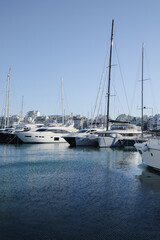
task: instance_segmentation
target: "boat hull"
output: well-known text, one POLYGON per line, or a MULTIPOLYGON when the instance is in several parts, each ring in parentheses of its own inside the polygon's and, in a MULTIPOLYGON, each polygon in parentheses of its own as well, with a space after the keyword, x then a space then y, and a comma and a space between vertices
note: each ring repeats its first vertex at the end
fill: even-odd
POLYGON ((91 136, 87 135, 89 136, 81 137, 77 137, 75 138, 76 144, 76 146, 96 146, 94 147, 98 146, 98 141, 97 137, 91 136))
POLYGON ((149 166, 154 168, 160 170, 160 150, 154 149, 150 149, 149 151, 145 152, 142 153, 142 158, 143 162, 149 166))
POLYGON ((55 134, 51 132, 50 132, 46 134, 46 132, 34 132, 30 133, 28 132, 24 133, 23 131, 23 133, 19 132, 21 133, 16 133, 17 137, 24 143, 58 143, 56 142, 61 143, 66 143, 65 139, 64 139, 62 134, 55 134))
POLYGON ((150 167, 160 170, 160 140, 156 139, 155 140, 151 140, 145 143, 139 144, 135 144, 136 149, 139 151, 142 157, 142 161, 147 165, 150 167))
POLYGON ((70 144, 70 146, 75 147, 76 145, 75 137, 68 137, 66 136, 62 138, 66 139, 64 140, 70 144))
POLYGON ((117 145, 118 141, 116 138, 110 137, 98 137, 98 146, 101 148, 113 147, 117 145))

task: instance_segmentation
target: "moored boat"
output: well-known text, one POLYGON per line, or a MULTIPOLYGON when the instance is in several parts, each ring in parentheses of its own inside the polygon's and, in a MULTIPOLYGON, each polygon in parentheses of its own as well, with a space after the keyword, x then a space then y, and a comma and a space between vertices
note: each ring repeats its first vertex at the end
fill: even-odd
POLYGON ((154 168, 160 170, 160 139, 158 138, 154 139, 152 139, 145 142, 141 144, 140 143, 135 144, 136 149, 138 150, 142 157, 142 161, 149 166, 154 168))
POLYGON ((28 131, 25 131, 15 132, 15 135, 24 143, 62 143, 66 142, 63 136, 70 133, 75 132, 78 130, 72 126, 74 125, 67 126, 63 125, 55 125, 57 126, 47 127, 43 127, 36 129, 28 131))
POLYGON ((136 126, 132 124, 126 123, 118 123, 112 125, 110 130, 102 131, 98 133, 98 143, 99 147, 122 147, 124 146, 124 142, 127 146, 127 142, 131 145, 129 146, 134 146, 136 139, 138 139, 141 135, 141 130, 136 126))
POLYGON ((63 137, 70 145, 71 146, 73 147, 78 146, 98 146, 98 140, 97 142, 98 132, 102 130, 103 129, 97 128, 89 128, 87 129, 83 129, 71 134, 64 136, 63 137))

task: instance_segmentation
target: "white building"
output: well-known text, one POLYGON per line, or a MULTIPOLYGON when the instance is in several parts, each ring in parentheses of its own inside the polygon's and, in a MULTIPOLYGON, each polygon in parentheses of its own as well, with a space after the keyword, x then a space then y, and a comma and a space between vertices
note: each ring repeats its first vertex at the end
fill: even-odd
POLYGON ((30 123, 34 123, 35 119, 40 116, 40 112, 36 110, 31 111, 27 112, 27 113, 25 117, 25 121, 26 121, 30 123))

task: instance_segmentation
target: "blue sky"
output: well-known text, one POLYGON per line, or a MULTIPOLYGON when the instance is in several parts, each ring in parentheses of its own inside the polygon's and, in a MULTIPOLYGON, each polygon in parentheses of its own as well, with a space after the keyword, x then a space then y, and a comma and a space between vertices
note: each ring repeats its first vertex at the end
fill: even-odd
MULTIPOLYGON (((94 108, 105 57, 109 47, 112 19, 115 19, 114 40, 117 51, 113 50, 113 62, 116 66, 112 67, 112 74, 111 93, 117 96, 111 98, 110 116, 114 118, 119 114, 123 113, 140 116, 140 110, 136 109, 141 107, 141 84, 139 81, 141 78, 141 55, 142 41, 145 45, 144 78, 151 78, 144 83, 144 105, 150 109, 144 110, 146 114, 151 115, 151 108, 153 108, 153 114, 160 113, 159 97, 160 85, 159 79, 160 75, 159 59, 160 57, 160 29, 159 25, 160 21, 160 2, 157 0, 137 0, 133 1, 127 0, 53 0, 0 0, 0 7, 0 99, 0 108, 2 113, 5 96, 5 87, 7 75, 11 66, 11 99, 10 110, 11 114, 19 114, 21 110, 21 100, 24 95, 24 113, 31 110, 39 110, 41 114, 61 114, 61 79, 63 76, 65 105, 65 113, 82 114, 80 115, 91 116, 94 108), (128 100, 128 105, 127 103, 123 86, 124 82, 128 100), (117 60, 116 53, 117 52, 119 61, 117 60)), ((105 97, 103 97, 102 108, 104 114, 105 97)))

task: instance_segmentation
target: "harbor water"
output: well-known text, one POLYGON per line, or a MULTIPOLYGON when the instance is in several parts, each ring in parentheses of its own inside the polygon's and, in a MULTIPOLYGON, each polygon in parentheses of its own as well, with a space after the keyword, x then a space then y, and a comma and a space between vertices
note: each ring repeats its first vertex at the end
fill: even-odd
POLYGON ((160 173, 148 168, 142 162, 140 154, 134 150, 101 149, 97 148, 70 148, 68 144, 60 144, 37 144, 33 145, 29 144, 15 145, 0 145, 0 240, 98 240, 106 240, 111 239, 122 240, 151 240, 149 239, 160 240, 160 173))

